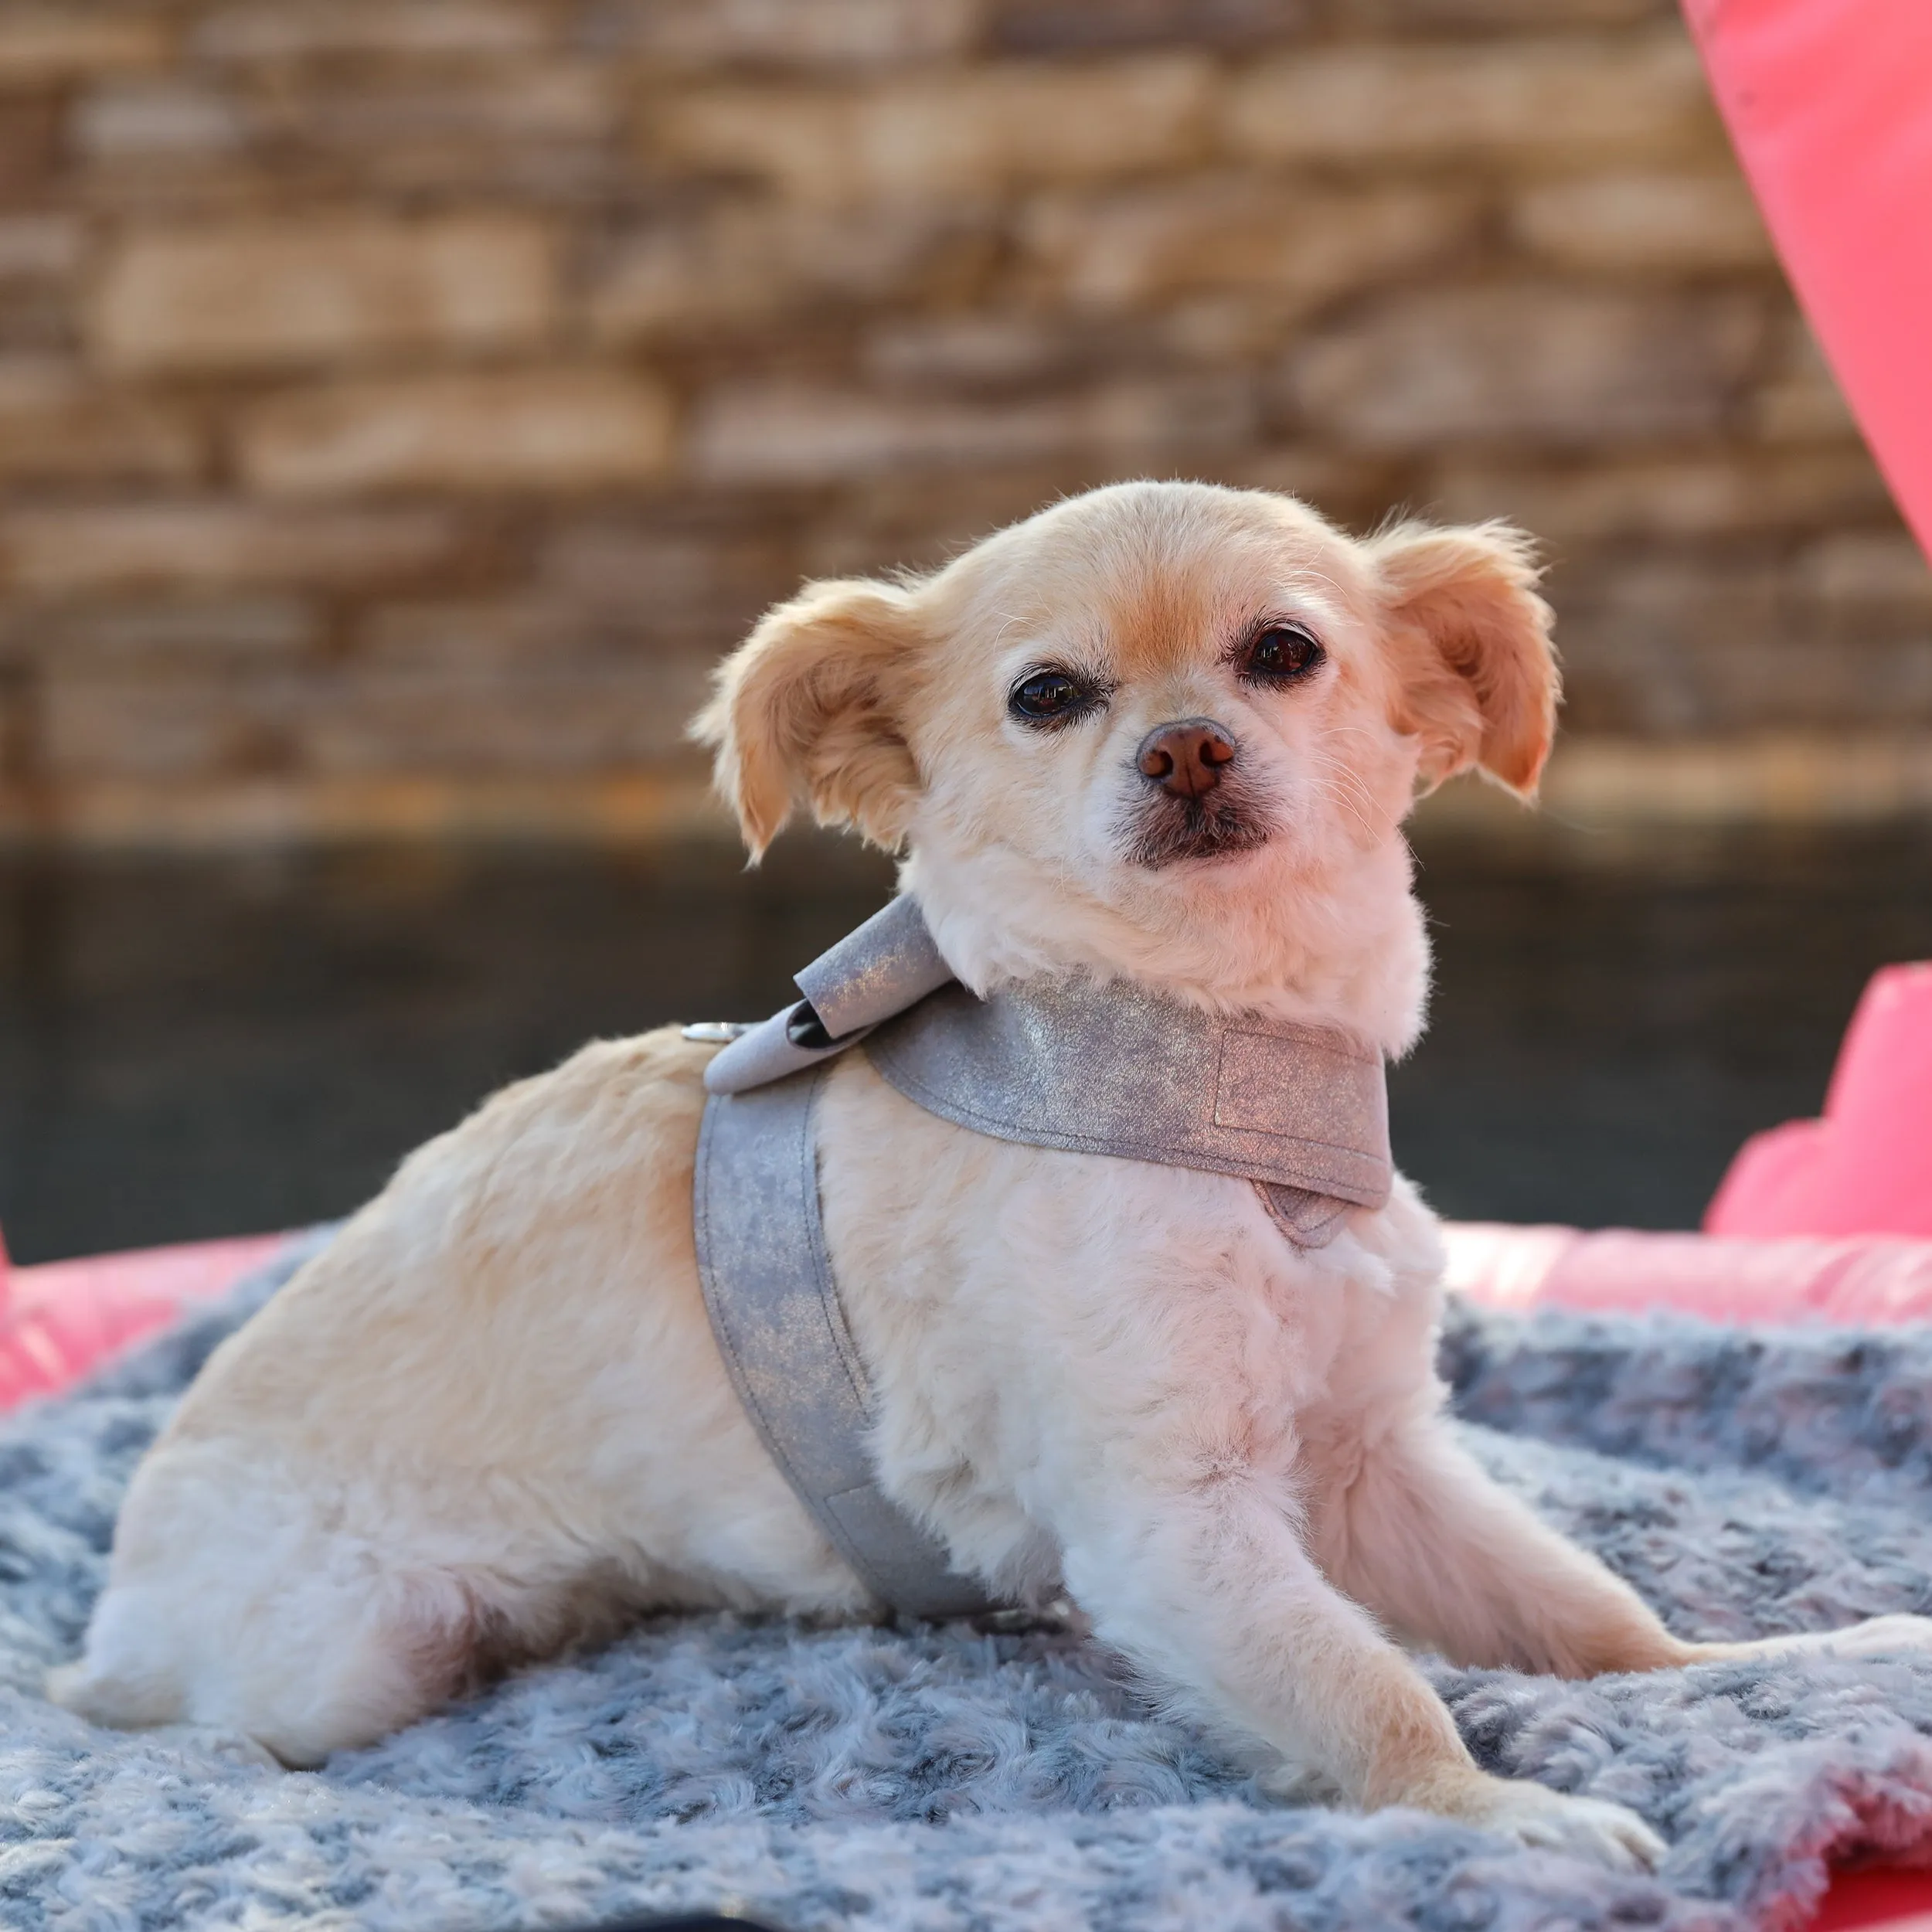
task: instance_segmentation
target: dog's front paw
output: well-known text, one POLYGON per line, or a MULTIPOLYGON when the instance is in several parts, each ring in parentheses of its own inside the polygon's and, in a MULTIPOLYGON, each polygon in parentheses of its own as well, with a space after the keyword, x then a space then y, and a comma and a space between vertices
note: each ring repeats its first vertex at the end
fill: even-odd
POLYGON ((1932 1617, 1910 1617, 1901 1611, 1891 1617, 1869 1617, 1842 1631, 1828 1631, 1811 1641, 1821 1650, 1835 1650, 1842 1658, 1896 1658, 1932 1648, 1932 1617))
POLYGON ((1588 1859, 1621 1872, 1653 1871, 1665 1854, 1666 1845, 1635 1813, 1613 1802, 1554 1792, 1532 1782, 1485 1778, 1482 1794, 1456 1811, 1464 1821, 1527 1847, 1557 1851, 1588 1859))
POLYGON ((1852 1659, 1907 1656, 1932 1651, 1932 1617, 1900 1613, 1881 1615, 1838 1629, 1762 1638, 1735 1645, 1717 1645, 1709 1647, 1709 1654, 1716 1658, 1823 1653, 1852 1659))
POLYGON ((1906 1613, 1880 1615, 1836 1631, 1816 1634, 1807 1645, 1832 1651, 1850 1658, 1871 1658, 1932 1651, 1932 1618, 1906 1613))

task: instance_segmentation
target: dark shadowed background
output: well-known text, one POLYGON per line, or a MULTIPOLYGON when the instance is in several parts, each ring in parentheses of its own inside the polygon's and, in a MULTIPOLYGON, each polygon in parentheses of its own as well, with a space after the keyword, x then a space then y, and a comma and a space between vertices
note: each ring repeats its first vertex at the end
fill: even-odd
MULTIPOLYGON (((374 1190, 403 1151, 452 1122, 497 1083, 547 1066, 583 1040, 683 1017, 761 1015, 787 996, 787 973, 875 908, 890 883, 882 862, 826 838, 781 842, 761 874, 747 876, 722 844, 624 855, 578 849, 458 853, 406 849, 214 859, 93 857, 0 865, 0 1209, 18 1260, 291 1225, 345 1212, 374 1190)), ((1444 1210, 1458 1216, 1660 1226, 1692 1226, 1730 1154, 1747 1132, 1818 1107, 1839 1029, 1876 961, 1932 953, 1932 839, 1909 828, 1671 837, 1631 851, 1607 836, 1520 844, 1425 838, 1421 875, 1439 958, 1434 1026, 1392 1085, 1397 1158, 1444 1210)))

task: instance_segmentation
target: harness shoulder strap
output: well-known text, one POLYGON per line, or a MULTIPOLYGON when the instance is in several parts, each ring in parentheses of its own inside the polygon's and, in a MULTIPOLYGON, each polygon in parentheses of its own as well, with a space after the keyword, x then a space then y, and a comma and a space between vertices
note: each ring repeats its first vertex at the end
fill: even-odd
POLYGON ((867 1446, 875 1416, 867 1373, 845 1321, 826 1251, 816 1170, 815 1105, 825 1074, 818 1070, 739 1094, 713 1095, 705 1109, 697 1156, 693 1214, 699 1267, 707 1309, 731 1379, 765 1446, 801 1500, 872 1594, 896 1611, 935 1619, 975 1614, 992 1607, 979 1585, 951 1570, 945 1549, 879 1488, 867 1446))

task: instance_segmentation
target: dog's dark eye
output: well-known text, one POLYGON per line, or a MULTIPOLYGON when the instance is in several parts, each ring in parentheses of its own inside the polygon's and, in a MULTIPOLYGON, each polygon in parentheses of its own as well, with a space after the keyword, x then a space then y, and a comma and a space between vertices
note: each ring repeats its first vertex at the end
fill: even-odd
POLYGON ((1030 672, 1013 687, 1009 696, 1009 711, 1016 719, 1031 723, 1053 723, 1077 716, 1096 702, 1098 693, 1066 671, 1049 668, 1030 672))
POLYGON ((1308 675, 1324 661, 1326 651, 1313 634, 1298 624, 1272 624, 1253 638, 1242 665, 1243 675, 1265 682, 1290 682, 1308 675))

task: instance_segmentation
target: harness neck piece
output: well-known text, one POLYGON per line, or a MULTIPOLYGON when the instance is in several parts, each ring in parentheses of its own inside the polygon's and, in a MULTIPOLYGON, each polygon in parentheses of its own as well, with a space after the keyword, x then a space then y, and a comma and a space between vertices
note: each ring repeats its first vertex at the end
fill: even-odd
POLYGON ((957 981, 910 896, 900 896, 795 977, 802 998, 757 1026, 739 1030, 706 1068, 708 1100, 696 1172, 696 1228, 706 1304, 733 1382, 774 1459, 831 1539, 878 1597, 908 1614, 945 1616, 987 1606, 978 1586, 950 1571, 941 1546, 878 1488, 866 1441, 875 1419, 865 1369, 846 1328, 827 1257, 819 1209, 814 1104, 825 1062, 857 1046, 893 1087, 929 1113, 998 1140, 1223 1173, 1253 1182, 1277 1227, 1298 1247, 1325 1246, 1352 1209, 1386 1204, 1392 1184, 1383 1062, 1338 1033, 1255 1014, 1224 1019, 1124 983, 1046 978, 1002 986, 983 1001, 957 981))

